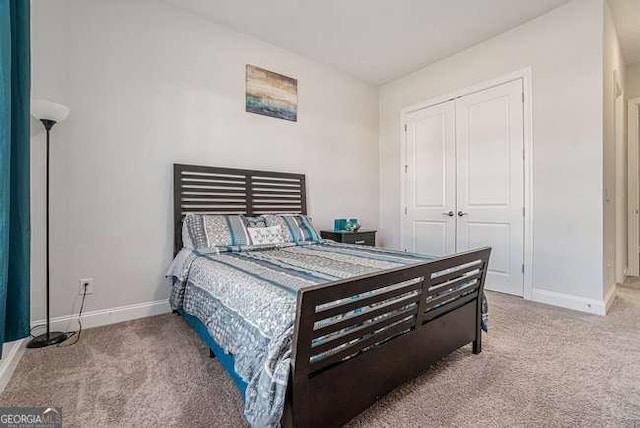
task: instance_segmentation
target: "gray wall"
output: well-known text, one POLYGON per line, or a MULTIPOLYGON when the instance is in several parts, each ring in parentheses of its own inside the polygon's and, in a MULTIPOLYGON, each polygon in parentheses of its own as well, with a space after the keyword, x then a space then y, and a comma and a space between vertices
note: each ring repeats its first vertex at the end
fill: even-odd
POLYGON ((576 0, 492 39, 381 87, 380 137, 381 151, 381 240, 394 248, 399 245, 400 209, 400 127, 401 109, 488 80, 528 67, 532 69, 533 127, 533 280, 534 292, 559 302, 573 301, 587 311, 589 304, 602 302, 603 290, 603 22, 604 6, 602 0, 576 0))
MULTIPOLYGON (((148 0, 36 0, 32 1, 33 97, 50 99, 70 106, 70 119, 54 128, 52 162, 51 261, 52 316, 66 315, 78 311, 78 279, 93 276, 95 290, 84 309, 91 311, 167 298, 170 284, 163 276, 172 258, 172 162, 182 162, 252 169, 280 170, 307 174, 310 214, 318 227, 330 227, 334 217, 357 216, 369 228, 378 227, 378 89, 321 64, 225 28, 165 4, 148 0), (244 112, 245 64, 254 64, 298 79, 299 106, 297 123, 244 112)), ((33 140, 33 319, 43 318, 43 268, 44 228, 43 219, 44 159, 42 131, 36 125, 33 140)))

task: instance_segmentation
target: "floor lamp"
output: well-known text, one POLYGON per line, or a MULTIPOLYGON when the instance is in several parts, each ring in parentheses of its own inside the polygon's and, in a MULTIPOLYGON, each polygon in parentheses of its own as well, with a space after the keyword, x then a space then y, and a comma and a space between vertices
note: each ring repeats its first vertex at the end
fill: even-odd
POLYGON ((68 337, 66 333, 50 331, 50 301, 49 264, 50 260, 49 253, 49 173, 50 151, 50 130, 56 124, 66 119, 69 114, 69 108, 63 105, 44 100, 32 100, 31 104, 32 116, 40 121, 44 126, 46 133, 46 240, 46 332, 33 338, 27 345, 28 348, 39 348, 48 346, 62 342, 68 337))

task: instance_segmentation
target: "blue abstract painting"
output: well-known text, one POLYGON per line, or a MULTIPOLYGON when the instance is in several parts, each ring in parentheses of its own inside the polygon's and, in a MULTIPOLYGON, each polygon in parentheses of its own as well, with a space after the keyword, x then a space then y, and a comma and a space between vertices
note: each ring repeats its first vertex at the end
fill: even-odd
POLYGON ((297 121, 297 80, 286 76, 251 65, 246 65, 246 111, 249 112, 283 119, 291 121, 297 121))

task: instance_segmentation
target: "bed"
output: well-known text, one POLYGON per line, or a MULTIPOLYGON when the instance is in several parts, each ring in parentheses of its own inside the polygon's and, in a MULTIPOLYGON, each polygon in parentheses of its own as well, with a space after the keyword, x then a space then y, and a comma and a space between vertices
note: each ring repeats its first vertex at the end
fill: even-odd
POLYGON ((490 247, 441 258, 368 247, 341 244, 315 239, 273 247, 209 253, 183 248, 183 219, 203 214, 244 215, 250 218, 275 212, 293 215, 307 215, 305 175, 297 174, 174 164, 174 261, 169 273, 175 280, 170 303, 198 333, 234 380, 245 398, 245 416, 253 426, 292 426, 301 427, 340 426, 367 408, 382 395, 422 372, 431 364, 462 346, 472 343, 472 353, 481 353, 482 296, 490 247))

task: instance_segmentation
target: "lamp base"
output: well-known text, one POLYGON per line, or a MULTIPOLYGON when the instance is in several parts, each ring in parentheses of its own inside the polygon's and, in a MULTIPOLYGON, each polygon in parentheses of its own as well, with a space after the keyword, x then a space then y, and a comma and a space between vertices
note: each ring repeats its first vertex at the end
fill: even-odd
POLYGON ((41 348, 60 343, 67 339, 68 335, 66 333, 58 332, 50 332, 49 334, 45 333, 35 337, 27 344, 27 348, 41 348))

